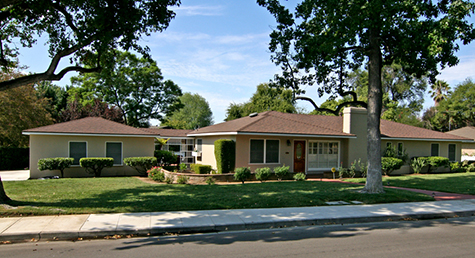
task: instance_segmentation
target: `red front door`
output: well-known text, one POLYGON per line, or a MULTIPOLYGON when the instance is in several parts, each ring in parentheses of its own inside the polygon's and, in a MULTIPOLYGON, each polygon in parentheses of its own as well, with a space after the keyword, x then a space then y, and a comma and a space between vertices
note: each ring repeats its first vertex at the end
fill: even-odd
POLYGON ((305 147, 305 141, 295 141, 294 144, 294 171, 295 173, 300 172, 305 172, 305 156, 306 158, 305 152, 306 148, 305 147))

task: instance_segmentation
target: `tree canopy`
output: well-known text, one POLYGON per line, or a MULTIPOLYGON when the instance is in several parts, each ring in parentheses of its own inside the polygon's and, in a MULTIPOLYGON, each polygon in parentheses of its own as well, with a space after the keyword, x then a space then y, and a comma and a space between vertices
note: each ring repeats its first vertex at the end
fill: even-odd
POLYGON ((112 104, 118 108, 123 113, 123 119, 127 125, 138 127, 149 127, 149 119, 162 119, 164 115, 170 114, 182 106, 178 98, 182 95, 181 90, 176 84, 169 80, 164 80, 160 70, 157 66, 155 61, 149 58, 144 57, 140 58, 133 54, 128 52, 113 51, 105 54, 102 65, 103 69, 100 73, 90 73, 71 78, 72 84, 77 88, 69 93, 73 97, 79 97, 73 93, 81 92, 79 101, 85 106, 96 98, 100 99, 107 103, 112 104))
POLYGON ((213 124, 213 115, 208 103, 205 98, 204 98, 198 94, 187 93, 185 93, 179 98, 183 107, 180 109, 173 112, 168 116, 164 117, 164 122, 160 125, 164 125, 172 127, 174 129, 195 129, 208 126, 213 124))
POLYGON ((276 88, 272 87, 268 84, 264 83, 265 84, 259 84, 256 91, 248 102, 242 103, 241 104, 231 103, 227 110, 226 115, 225 121, 230 121, 242 117, 247 116, 252 113, 257 113, 271 110, 276 111, 287 113, 296 113, 297 111, 296 107, 294 106, 295 102, 293 98, 293 94, 291 90, 287 90, 280 88, 276 88))
POLYGON ((0 68, 15 66, 19 52, 19 46, 30 48, 35 44, 38 36, 46 35, 51 61, 47 70, 41 73, 27 75, 0 83, 0 90, 16 87, 45 80, 60 80, 67 72, 76 71, 83 73, 100 71, 103 63, 103 54, 113 49, 134 50, 146 56, 148 48, 140 45, 139 41, 142 36, 166 29, 176 14, 167 8, 180 4, 180 0, 124 0, 108 1, 92 0, 88 1, 78 0, 59 1, 39 0, 24 1, 19 0, 0 1, 0 27, 2 31, 0 35, 0 68), (72 65, 57 71, 59 62, 68 57, 72 65), (79 64, 86 62, 94 66, 84 67, 79 64))
POLYGON ((456 65, 459 59, 454 55, 460 43, 469 44, 475 37, 475 28, 465 19, 475 10, 475 5, 472 1, 452 0, 445 1, 401 0, 345 1, 341 0, 303 0, 296 8, 295 13, 291 12, 277 0, 256 0, 259 4, 265 7, 275 16, 278 23, 277 27, 271 34, 270 50, 273 54, 272 61, 282 67, 283 72, 274 78, 275 83, 293 89, 297 94, 304 93, 303 87, 317 84, 320 97, 325 93, 333 95, 345 96, 349 95, 356 101, 356 96, 344 79, 349 73, 364 65, 368 71, 368 128, 367 132, 368 176, 363 192, 376 193, 383 192, 381 173, 381 154, 380 121, 383 95, 382 80, 382 69, 384 65, 399 64, 405 73, 419 78, 426 75, 434 82, 440 68, 456 65))

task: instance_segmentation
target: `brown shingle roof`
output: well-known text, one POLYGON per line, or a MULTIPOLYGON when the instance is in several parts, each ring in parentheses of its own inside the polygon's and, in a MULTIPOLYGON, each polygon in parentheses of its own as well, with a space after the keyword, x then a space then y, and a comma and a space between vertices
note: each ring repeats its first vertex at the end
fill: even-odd
POLYGON ((468 126, 447 132, 448 134, 457 135, 463 137, 469 138, 471 139, 475 139, 475 127, 471 126, 468 126))
POLYGON ((190 130, 172 129, 165 129, 156 127, 153 127, 149 128, 145 128, 141 129, 151 133, 159 134, 161 138, 174 137, 187 137, 187 134, 193 131, 194 130, 190 130))
POLYGON ((28 135, 31 134, 43 134, 62 135, 81 134, 104 135, 118 135, 141 136, 147 136, 154 137, 159 135, 156 133, 148 132, 141 129, 132 127, 105 119, 98 117, 88 117, 80 119, 46 126, 30 129, 24 130, 23 133, 28 135))
POLYGON ((281 134, 315 135, 328 136, 353 137, 354 135, 342 132, 342 118, 338 117, 314 115, 294 114, 275 112, 277 111, 269 111, 260 113, 256 116, 252 117, 249 116, 218 124, 198 129, 188 135, 216 133, 258 133, 281 134))
POLYGON ((403 124, 391 121, 381 120, 381 137, 394 138, 422 139, 448 140, 470 140, 470 139, 463 137, 445 133, 435 131, 418 127, 403 124))

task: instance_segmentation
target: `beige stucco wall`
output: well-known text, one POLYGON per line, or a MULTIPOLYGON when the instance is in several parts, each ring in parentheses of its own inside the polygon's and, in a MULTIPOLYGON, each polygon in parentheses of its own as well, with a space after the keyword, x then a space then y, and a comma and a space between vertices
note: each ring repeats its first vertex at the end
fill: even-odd
POLYGON ((353 134, 358 138, 348 139, 348 154, 347 161, 350 163, 356 160, 360 159, 366 161, 367 159, 367 148, 366 150, 367 142, 367 110, 364 108, 345 108, 343 112, 343 132, 353 134))
MULTIPOLYGON (((105 157, 106 151, 106 142, 122 142, 123 154, 123 158, 130 157, 153 156, 154 148, 154 138, 150 137, 115 137, 93 136, 68 136, 30 135, 30 178, 38 178, 46 176, 51 176, 60 175, 60 171, 39 171, 37 167, 38 160, 43 158, 68 157, 69 153, 69 142, 74 141, 87 142, 87 151, 88 157, 105 157)), ((102 176, 110 176, 139 175, 134 169, 125 165, 117 165, 111 168, 105 168, 102 172, 102 176)), ((83 168, 76 166, 67 169, 63 172, 65 177, 90 177, 91 175, 85 172, 83 168)))
POLYGON ((236 137, 232 135, 230 136, 214 136, 196 137, 195 140, 195 144, 197 143, 197 139, 202 139, 202 152, 201 156, 202 160, 200 161, 196 161, 197 164, 200 164, 211 165, 213 169, 217 169, 216 161, 214 153, 214 143, 216 140, 223 139, 230 139, 236 141, 236 137))

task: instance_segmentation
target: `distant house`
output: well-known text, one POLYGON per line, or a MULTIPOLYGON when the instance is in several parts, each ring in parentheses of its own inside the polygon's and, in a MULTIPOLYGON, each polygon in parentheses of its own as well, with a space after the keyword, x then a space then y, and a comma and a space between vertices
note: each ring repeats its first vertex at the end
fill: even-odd
MULTIPOLYGON (((474 139, 475 139, 475 127, 471 126, 468 126, 461 128, 447 132, 449 134, 455 135, 467 138, 474 139)), ((461 149, 462 147, 462 156, 461 161, 468 160, 475 160, 475 144, 471 143, 463 143, 461 149)))
POLYGON ((97 117, 90 117, 81 119, 32 129, 24 130, 22 134, 29 135, 30 141, 30 178, 38 178, 53 175, 59 175, 59 171, 39 171, 37 167, 38 160, 43 158, 64 157, 71 157, 75 159, 72 168, 64 170, 65 177, 83 177, 90 176, 79 165, 79 159, 83 157, 110 157, 114 158, 114 167, 104 169, 102 175, 107 176, 138 175, 134 169, 123 164, 123 158, 141 156, 152 156, 155 148, 155 137, 159 137, 159 134, 147 131, 97 117))
POLYGON ((192 153, 195 147, 194 137, 187 136, 187 134, 194 130, 166 129, 157 127, 151 127, 141 129, 151 133, 160 135, 160 138, 167 139, 166 145, 162 146, 161 149, 173 152, 176 155, 180 158, 180 163, 191 164, 195 163, 195 158, 192 153))

